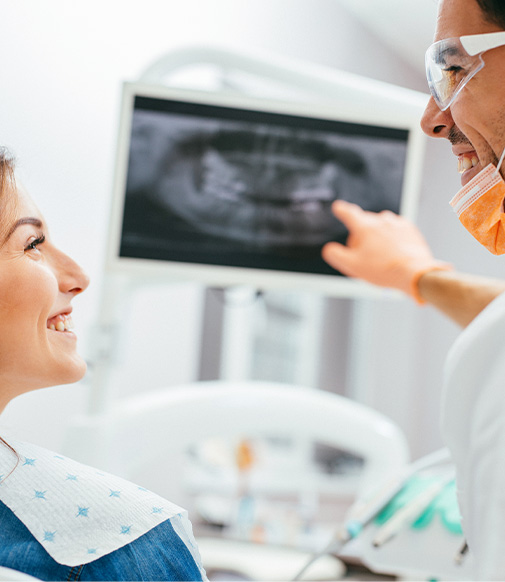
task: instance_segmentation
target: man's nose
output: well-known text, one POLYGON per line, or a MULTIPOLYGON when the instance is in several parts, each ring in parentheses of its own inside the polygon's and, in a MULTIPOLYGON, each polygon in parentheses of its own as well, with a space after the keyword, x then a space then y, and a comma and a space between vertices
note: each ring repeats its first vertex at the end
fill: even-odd
POLYGON ((440 109, 432 97, 431 97, 425 109, 421 122, 421 127, 425 134, 431 137, 437 137, 448 138, 449 132, 454 125, 454 122, 449 108, 442 112, 440 109))

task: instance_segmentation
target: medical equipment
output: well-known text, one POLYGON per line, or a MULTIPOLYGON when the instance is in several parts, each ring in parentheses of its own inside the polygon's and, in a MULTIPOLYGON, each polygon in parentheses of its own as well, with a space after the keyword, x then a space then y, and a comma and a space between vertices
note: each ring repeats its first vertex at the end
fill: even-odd
POLYGON ((505 45, 505 32, 496 32, 492 33, 478 34, 440 40, 429 47, 425 55, 426 72, 429 88, 436 103, 442 111, 448 109, 465 86, 485 65, 482 54, 487 51, 505 45))
POLYGON ((413 527, 430 506, 434 501, 450 483, 454 481, 453 470, 449 475, 433 482, 423 491, 416 496, 411 502, 400 509, 377 532, 372 542, 373 547, 378 548, 388 542, 404 528, 414 522, 413 527))
MULTIPOLYGON (((240 51, 211 46, 191 46, 168 52, 147 67, 135 86, 165 94, 172 91, 197 94, 206 100, 221 97, 231 104, 253 102, 258 107, 279 103, 279 95, 287 108, 307 110, 308 106, 299 103, 311 103, 311 115, 318 117, 318 110, 355 119, 381 126, 408 128, 409 138, 404 179, 404 193, 401 212, 411 217, 416 213, 418 189, 420 184, 425 138, 417 124, 427 100, 426 95, 412 90, 315 64, 286 58, 259 51, 240 51), (186 90, 196 86, 201 90, 197 93, 186 90), (259 99, 258 95, 271 99, 259 99)), ((225 288, 225 300, 236 288, 237 283, 248 285, 254 293, 259 289, 287 289, 353 298, 400 297, 399 293, 344 277, 232 267, 138 259, 132 265, 127 259, 119 257, 123 200, 127 174, 125 164, 129 154, 129 122, 119 123, 119 134, 114 188, 116 192, 112 206, 110 236, 96 327, 93 331, 89 359, 92 369, 89 412, 106 410, 116 394, 110 376, 120 357, 117 349, 126 310, 139 290, 147 286, 185 281, 196 281, 225 288)), ((350 345, 352 371, 349 375, 350 396, 366 402, 373 381, 371 367, 363 366, 354 357, 370 339, 371 308, 356 301, 353 318, 357 321, 350 345)), ((224 323, 223 344, 234 343, 233 362, 229 362, 223 349, 219 376, 228 379, 246 379, 247 347, 244 341, 237 343, 229 330, 238 330, 242 338, 251 336, 228 312, 224 323)), ((316 367, 312 370, 296 376, 296 382, 313 385, 316 367)), ((303 368, 312 355, 300 359, 303 368)), ((133 111, 128 109, 124 114, 130 119, 133 111)), ((318 349, 313 341, 312 346, 309 352, 318 349)))
MULTIPOLYGON (((423 104, 405 101, 392 115, 377 87, 369 86, 369 106, 359 106, 343 92, 331 103, 332 91, 326 92, 324 99, 302 95, 312 80, 317 86, 318 73, 290 71, 289 64, 276 62, 244 57, 240 66, 267 77, 275 75, 301 85, 282 99, 268 99, 227 91, 197 91, 144 82, 154 77, 146 74, 140 83, 124 84, 108 260, 109 271, 195 280, 213 286, 250 285, 260 289, 285 288, 316 290, 332 296, 346 291, 350 296, 367 286, 338 276, 320 257, 321 246, 330 239, 345 241, 347 231, 328 209, 336 197, 354 201, 371 210, 389 209, 413 217, 415 211, 423 142, 418 125, 423 104)), ((324 84, 346 84, 339 72, 332 81, 324 79, 324 84)), ((231 56, 214 51, 219 60, 227 61, 231 56)), ((241 58, 234 55, 234 68, 241 58)))
POLYGON ((460 549, 455 557, 455 561, 458 565, 462 564, 465 557, 468 552, 469 548, 468 543, 465 541, 463 545, 460 549))
MULTIPOLYGON (((337 395, 309 388, 265 382, 200 382, 193 385, 181 386, 118 402, 108 413, 73 418, 67 434, 65 450, 80 460, 107 468, 122 476, 139 481, 140 473, 147 463, 155 464, 157 471, 141 483, 150 489, 162 492, 166 496, 190 505, 186 485, 173 478, 173 466, 182 467, 188 446, 205 438, 220 437, 294 435, 303 442, 320 442, 353 452, 363 458, 365 463, 357 484, 350 493, 368 499, 377 482, 384 482, 387 475, 398 474, 408 463, 408 448, 403 434, 394 423, 374 410, 337 395)), ((307 474, 299 484, 289 477, 283 483, 274 478, 271 483, 272 490, 296 493, 298 486, 307 487, 307 474)), ((325 484, 316 482, 312 476, 310 480, 316 492, 325 484)))
MULTIPOLYGON (((432 512, 428 511, 435 500, 454 479, 448 450, 444 448, 424 457, 413 463, 391 480, 386 481, 373 492, 362 500, 358 500, 349 511, 344 523, 327 546, 320 551, 316 552, 294 579, 299 581, 311 566, 324 556, 330 554, 338 556, 358 556, 373 569, 377 565, 376 571, 400 573, 402 558, 397 555, 393 558, 388 554, 389 564, 382 566, 379 552, 383 547, 387 549, 392 539, 401 533, 403 537, 412 525, 419 530, 426 527, 431 522, 432 512), (408 495, 399 503, 395 502, 410 485, 412 481, 426 471, 431 471, 424 487, 417 487, 416 495, 408 495), (429 513, 428 519, 425 518, 425 512, 429 513)), ((433 563, 422 568, 418 564, 417 571, 429 574, 428 570, 432 567, 432 574, 459 574, 463 581, 465 572, 461 565, 463 553, 451 551, 451 547, 462 538, 461 529, 450 524, 441 535, 438 523, 434 524, 435 536, 440 536, 440 544, 444 551, 443 561, 439 556, 433 555, 433 563)), ((408 559, 404 562, 418 562, 423 559, 424 554, 420 546, 417 558, 413 557, 413 551, 407 546, 408 559)), ((403 566, 404 572, 415 572, 416 566, 403 566)), ((401 539, 396 545, 395 551, 401 543, 401 539)), ((450 493, 455 496, 455 490, 450 493)))

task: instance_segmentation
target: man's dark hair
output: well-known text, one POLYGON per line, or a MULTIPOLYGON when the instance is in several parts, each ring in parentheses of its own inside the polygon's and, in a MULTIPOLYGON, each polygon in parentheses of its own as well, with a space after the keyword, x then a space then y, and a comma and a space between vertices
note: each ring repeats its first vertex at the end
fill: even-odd
POLYGON ((484 14, 486 19, 491 23, 499 26, 505 30, 505 4, 504 0, 476 0, 480 8, 484 14))

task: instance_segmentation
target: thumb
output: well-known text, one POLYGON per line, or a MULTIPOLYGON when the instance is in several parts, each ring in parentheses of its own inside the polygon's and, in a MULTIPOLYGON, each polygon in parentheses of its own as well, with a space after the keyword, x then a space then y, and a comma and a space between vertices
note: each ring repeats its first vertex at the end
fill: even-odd
POLYGON ((327 242, 322 249, 322 258, 333 268, 347 275, 351 274, 353 260, 352 259, 352 253, 350 249, 344 245, 336 242, 327 242))

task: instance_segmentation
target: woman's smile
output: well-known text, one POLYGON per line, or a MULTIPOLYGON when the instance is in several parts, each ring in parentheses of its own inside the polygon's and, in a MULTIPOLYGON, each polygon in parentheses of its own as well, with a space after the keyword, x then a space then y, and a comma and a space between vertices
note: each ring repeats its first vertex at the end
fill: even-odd
POLYGON ((10 203, 12 211, 3 214, 11 217, 5 229, 6 237, 0 244, 0 325, 9 341, 0 343, 0 407, 16 395, 37 388, 74 382, 82 378, 87 366, 77 351, 77 337, 73 331, 72 310, 71 300, 88 287, 88 279, 79 266, 53 244, 46 224, 38 209, 25 191, 19 186, 11 192, 10 203), (11 386, 9 390, 1 390, 2 384, 11 386))

